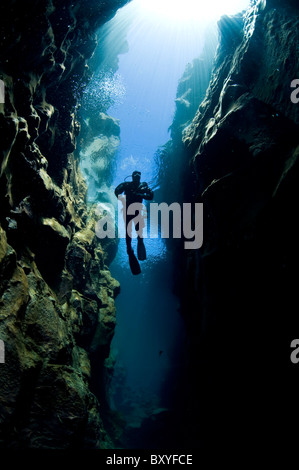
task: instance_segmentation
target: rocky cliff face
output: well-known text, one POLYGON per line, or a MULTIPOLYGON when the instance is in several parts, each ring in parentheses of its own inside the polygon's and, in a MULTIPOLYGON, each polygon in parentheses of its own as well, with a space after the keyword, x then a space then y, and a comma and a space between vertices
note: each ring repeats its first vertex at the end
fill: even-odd
POLYGON ((76 117, 76 104, 89 73, 86 63, 97 43, 95 30, 111 17, 125 1, 32 1, 27 2, 11 1, 1 5, 1 44, 0 77, 5 82, 5 104, 0 104, 1 157, 0 178, 0 337, 5 343, 5 364, 1 364, 0 383, 0 447, 65 448, 80 447, 95 448, 110 447, 111 443, 103 425, 99 409, 100 385, 97 378, 108 354, 115 323, 114 299, 119 291, 119 285, 111 276, 107 267, 107 253, 95 235, 96 214, 86 201, 86 186, 74 155, 76 140, 80 127, 76 117))
POLYGON ((296 220, 298 193, 298 134, 299 106, 291 102, 291 81, 298 76, 299 13, 297 2, 276 2, 270 1, 255 3, 245 17, 224 17, 219 21, 220 43, 208 92, 190 126, 184 131, 183 138, 191 162, 186 178, 188 187, 183 199, 204 202, 204 244, 199 252, 183 252, 184 278, 180 280, 184 314, 190 333, 190 364, 188 375, 192 383, 187 397, 189 405, 186 411, 188 423, 192 422, 190 440, 236 446, 249 445, 254 451, 258 443, 264 443, 291 435, 289 417, 296 412, 295 373, 290 364, 290 342, 298 334, 298 303, 295 278, 298 260, 298 228, 296 220))
POLYGON ((76 153, 80 161, 80 167, 88 185, 88 200, 104 202, 115 204, 115 196, 111 186, 116 165, 116 159, 118 148, 120 144, 120 125, 118 120, 108 115, 108 110, 112 105, 121 100, 126 92, 118 71, 118 56, 128 51, 126 36, 130 21, 120 29, 113 26, 113 22, 109 22, 102 26, 98 32, 102 39, 100 47, 96 48, 95 52, 88 62, 89 67, 94 71, 92 79, 85 88, 80 103, 80 109, 79 113, 81 128, 76 153))
MULTIPOLYGON (((180 155, 180 178, 170 183, 175 200, 204 202, 204 245, 200 251, 180 251, 177 259, 183 276, 178 277, 176 285, 182 300, 182 310, 188 330, 189 362, 179 395, 177 422, 182 446, 204 447, 211 443, 216 451, 223 442, 235 449, 241 442, 255 448, 258 442, 280 434, 290 427, 284 419, 292 416, 295 423, 296 383, 289 359, 289 344, 298 332, 296 283, 298 230, 296 220, 299 106, 290 101, 290 82, 298 76, 298 8, 296 0, 270 0, 253 5, 246 17, 224 18, 219 22, 220 43, 209 89, 196 115, 183 134, 184 148, 181 139, 182 128, 192 118, 188 110, 189 89, 182 84, 177 104, 182 118, 174 123, 170 155, 180 155), (176 187, 183 182, 185 190, 176 198, 176 187)), ((0 446, 16 448, 105 448, 113 445, 103 423, 99 400, 102 396, 101 371, 108 353, 115 323, 114 299, 120 287, 110 275, 107 265, 110 255, 95 235, 96 214, 86 201, 86 187, 74 152, 80 127, 77 121, 76 105, 89 74, 86 64, 96 45, 95 29, 107 20, 124 1, 12 0, 1 5, 1 44, 0 77, 6 84, 5 106, 0 104, 1 158, 0 183, 0 338, 5 344, 5 364, 0 364, 0 446)), ((117 124, 109 121, 114 130, 111 136, 118 137, 117 124)), ((99 174, 96 166, 87 170, 99 174)), ((103 128, 108 122, 103 114, 103 128)), ((176 164, 171 161, 170 174, 176 164)))

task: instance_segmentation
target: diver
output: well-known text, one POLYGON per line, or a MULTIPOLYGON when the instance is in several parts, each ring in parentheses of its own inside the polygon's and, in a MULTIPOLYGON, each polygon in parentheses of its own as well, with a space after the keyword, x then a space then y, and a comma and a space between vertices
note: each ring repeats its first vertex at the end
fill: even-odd
MULTIPOLYGON (((134 171, 132 174, 132 182, 123 182, 116 187, 115 192, 117 198, 120 194, 124 193, 126 197, 126 206, 128 207, 132 204, 137 203, 142 204, 143 199, 148 200, 153 200, 153 191, 151 190, 146 182, 140 182, 141 176, 141 171, 134 171)), ((130 223, 136 216, 136 210, 134 215, 124 214, 126 226, 126 240, 127 254, 128 252, 130 266, 133 274, 139 274, 141 271, 140 266, 135 256, 132 246, 132 223, 130 223)), ((142 261, 146 259, 146 252, 143 239, 138 233, 145 227, 144 219, 141 218, 141 223, 144 226, 140 226, 140 222, 135 223, 135 228, 137 232, 137 253, 138 259, 142 261)))

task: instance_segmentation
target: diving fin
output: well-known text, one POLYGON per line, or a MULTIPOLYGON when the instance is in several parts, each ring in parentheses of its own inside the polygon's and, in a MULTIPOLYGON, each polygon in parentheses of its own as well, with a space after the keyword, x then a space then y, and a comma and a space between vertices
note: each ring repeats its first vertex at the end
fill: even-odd
POLYGON ((138 261, 133 251, 129 254, 129 262, 132 274, 135 275, 137 275, 141 273, 141 269, 138 261))
POLYGON ((138 240, 137 249, 137 253, 138 259, 142 261, 146 260, 146 251, 145 246, 142 238, 138 240))

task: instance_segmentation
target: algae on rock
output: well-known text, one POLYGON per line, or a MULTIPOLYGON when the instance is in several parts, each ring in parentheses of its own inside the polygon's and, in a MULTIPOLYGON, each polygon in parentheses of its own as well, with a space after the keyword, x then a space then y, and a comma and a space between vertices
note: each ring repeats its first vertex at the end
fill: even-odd
POLYGON ((96 216, 93 208, 87 205, 87 187, 79 168, 79 162, 74 152, 80 127, 77 118, 77 104, 82 87, 90 77, 86 63, 97 43, 96 31, 99 26, 109 20, 126 1, 117 0, 107 3, 81 0, 75 4, 68 0, 62 2, 29 0, 24 12, 19 1, 0 6, 3 30, 1 36, 0 77, 5 83, 5 104, 0 105, 1 152, 0 161, 0 338, 5 344, 5 364, 1 364, 0 385, 0 448, 100 448, 113 446, 103 424, 99 407, 99 397, 93 384, 107 356, 115 322, 114 299, 120 287, 108 274, 108 260, 113 254, 113 246, 107 254, 95 233, 96 216))

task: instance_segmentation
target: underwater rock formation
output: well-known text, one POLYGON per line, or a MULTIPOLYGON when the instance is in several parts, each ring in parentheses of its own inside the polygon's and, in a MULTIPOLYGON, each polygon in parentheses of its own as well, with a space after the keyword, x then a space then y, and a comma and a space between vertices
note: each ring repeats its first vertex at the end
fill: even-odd
POLYGON ((125 96, 125 89, 118 71, 119 55, 129 51, 126 37, 131 21, 127 19, 121 28, 113 28, 110 21, 101 26, 97 33, 101 38, 101 45, 95 49, 93 56, 88 60, 88 66, 92 72, 92 78, 84 88, 80 101, 80 107, 78 111, 78 116, 81 125, 75 154, 80 159, 80 166, 88 187, 88 201, 115 204, 114 188, 111 186, 116 165, 117 152, 120 144, 120 126, 119 121, 108 114, 108 109, 125 96))
MULTIPOLYGON (((182 183, 188 163, 189 156, 182 140, 182 134, 185 128, 191 123, 200 104, 203 100, 210 81, 214 61, 215 47, 216 42, 211 30, 205 42, 204 48, 200 56, 187 65, 185 70, 178 84, 175 103, 175 112, 172 124, 170 125, 171 138, 165 145, 157 150, 156 155, 159 171, 159 182, 160 188, 156 198, 161 202, 166 202, 169 204, 176 201, 182 201, 184 192, 182 183)), ((168 244, 170 248, 174 245, 173 241, 168 244)))
MULTIPOLYGON (((83 122, 84 130, 82 129, 80 133, 80 143, 83 147, 79 154, 80 160, 80 167, 85 177, 88 187, 88 199, 93 201, 97 200, 97 193, 99 189, 105 187, 109 198, 109 187, 111 187, 113 171, 116 165, 115 158, 117 150, 120 144, 120 128, 118 120, 102 112, 95 115, 91 114, 90 118, 83 122)), ((114 195, 112 188, 110 192, 114 195)), ((103 202, 103 197, 99 199, 103 202)))
POLYGON ((74 153, 80 126, 76 117, 76 104, 90 74, 86 62, 97 44, 96 29, 108 20, 125 1, 33 1, 28 2, 12 1, 1 5, 1 44, 0 77, 5 82, 5 104, 0 104, 1 157, 0 190, 0 337, 5 345, 5 364, 1 364, 0 385, 0 447, 23 448, 103 448, 112 445, 103 425, 99 409, 97 376, 108 353, 115 325, 115 311, 114 300, 119 291, 119 283, 111 278, 107 265, 107 254, 94 233, 98 216, 86 200, 87 188, 74 153))
POLYGON ((219 23, 220 40, 215 65, 207 94, 192 122, 184 131, 183 140, 191 162, 186 177, 184 199, 204 203, 204 243, 201 250, 181 253, 180 260, 183 274, 178 283, 182 300, 182 310, 189 332, 190 345, 189 358, 186 421, 191 441, 236 447, 246 446, 255 452, 258 446, 276 442, 281 445, 286 437, 291 442, 293 428, 288 420, 292 416, 296 424, 296 371, 290 370, 290 342, 298 333, 298 302, 295 275, 298 268, 298 225, 296 221, 298 194, 298 132, 299 107, 291 101, 291 81, 298 76, 299 11, 297 3, 289 1, 279 2, 268 1, 253 3, 246 16, 222 17, 219 23))
MULTIPOLYGON (((254 2, 246 16, 225 17, 219 22, 220 43, 209 89, 195 116, 194 112, 207 84, 194 89, 189 86, 199 63, 195 62, 187 71, 178 90, 177 111, 172 129, 172 140, 164 152, 173 159, 161 174, 170 196, 163 201, 197 201, 204 203, 204 245, 200 251, 176 250, 176 287, 188 333, 188 364, 178 392, 177 412, 170 416, 162 410, 152 416, 145 425, 147 434, 154 435, 157 429, 172 429, 166 440, 170 447, 174 439, 183 447, 203 448, 210 444, 218 451, 221 444, 229 444, 234 450, 241 443, 253 447, 276 434, 278 438, 290 427, 285 418, 291 415, 296 425, 295 409, 297 385, 289 360, 289 345, 298 332, 296 282, 298 255, 297 201, 299 107, 290 101, 290 81, 298 77, 298 0, 254 2), (176 171, 174 181, 167 177, 176 171)), ((116 247, 99 241, 95 233, 98 212, 87 200, 87 187, 80 170, 76 148, 78 136, 89 139, 95 165, 84 166, 97 182, 110 176, 101 172, 101 161, 111 161, 111 143, 118 148, 119 125, 101 109, 80 133, 77 104, 91 74, 86 64, 97 43, 95 32, 126 0, 63 0, 14 0, 0 4, 1 40, 0 77, 5 83, 5 104, 0 104, 1 156, 0 177, 0 339, 5 343, 5 364, 0 364, 0 448, 110 448, 114 445, 103 421, 104 410, 100 406, 107 384, 101 382, 104 361, 108 356, 115 325, 115 298, 121 288, 107 269, 116 247)), ((112 57, 113 70, 118 67, 112 57)), ((120 47, 126 47, 122 37, 120 47)))

